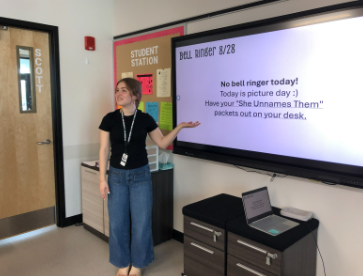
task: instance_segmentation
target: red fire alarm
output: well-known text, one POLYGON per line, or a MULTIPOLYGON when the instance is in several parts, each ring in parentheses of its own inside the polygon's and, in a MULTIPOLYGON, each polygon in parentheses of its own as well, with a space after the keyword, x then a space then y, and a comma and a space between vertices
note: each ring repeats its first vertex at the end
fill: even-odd
POLYGON ((90 51, 94 51, 95 49, 95 38, 90 36, 85 36, 85 49, 90 51))

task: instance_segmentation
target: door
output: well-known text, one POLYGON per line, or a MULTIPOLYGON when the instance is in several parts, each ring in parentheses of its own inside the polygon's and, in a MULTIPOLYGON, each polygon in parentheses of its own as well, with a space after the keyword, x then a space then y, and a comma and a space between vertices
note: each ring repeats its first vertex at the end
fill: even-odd
POLYGON ((5 30, 0 29, 0 240, 9 237, 50 225, 55 224, 55 183, 54 170, 52 117, 49 42, 49 36, 47 32, 33 31, 9 27, 5 30))

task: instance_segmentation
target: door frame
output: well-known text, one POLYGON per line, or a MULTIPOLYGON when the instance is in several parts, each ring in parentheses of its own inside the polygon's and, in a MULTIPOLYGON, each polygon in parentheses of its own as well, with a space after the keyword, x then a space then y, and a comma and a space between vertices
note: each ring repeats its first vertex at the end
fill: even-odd
POLYGON ((56 223, 58 227, 64 227, 82 221, 82 215, 78 215, 70 218, 66 218, 65 205, 64 173, 63 152, 62 120, 61 105, 60 65, 59 50, 59 34, 57 26, 43 24, 0 17, 0 25, 36 31, 47 32, 49 35, 50 69, 51 91, 52 125, 53 123, 53 143, 54 165, 55 188, 56 206, 56 223))

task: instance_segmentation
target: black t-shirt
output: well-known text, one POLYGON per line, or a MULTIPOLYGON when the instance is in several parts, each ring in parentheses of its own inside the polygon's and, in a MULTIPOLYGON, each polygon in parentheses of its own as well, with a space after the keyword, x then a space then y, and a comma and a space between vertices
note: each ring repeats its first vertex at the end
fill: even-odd
MULTIPOLYGON (((147 154, 145 141, 148 133, 154 130, 158 127, 154 119, 150 115, 139 110, 137 112, 131 136, 130 142, 127 148, 128 158, 126 166, 121 166, 121 157, 125 151, 124 142, 124 135, 122 119, 120 110, 115 110, 115 111, 107 114, 103 119, 99 127, 99 129, 110 132, 111 150, 111 156, 110 165, 115 168, 122 169, 133 169, 141 167, 148 164, 147 154)), ((126 138, 128 139, 134 115, 124 116, 126 131, 126 138)))

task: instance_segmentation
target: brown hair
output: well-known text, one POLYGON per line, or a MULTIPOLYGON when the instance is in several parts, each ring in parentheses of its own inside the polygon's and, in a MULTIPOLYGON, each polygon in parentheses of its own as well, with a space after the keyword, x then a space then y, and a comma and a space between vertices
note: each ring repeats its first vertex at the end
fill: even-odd
POLYGON ((134 101, 137 109, 141 100, 142 94, 142 88, 141 84, 138 80, 131 78, 123 78, 117 82, 116 87, 117 87, 119 83, 124 82, 128 90, 130 91, 131 95, 136 97, 137 99, 134 101))

